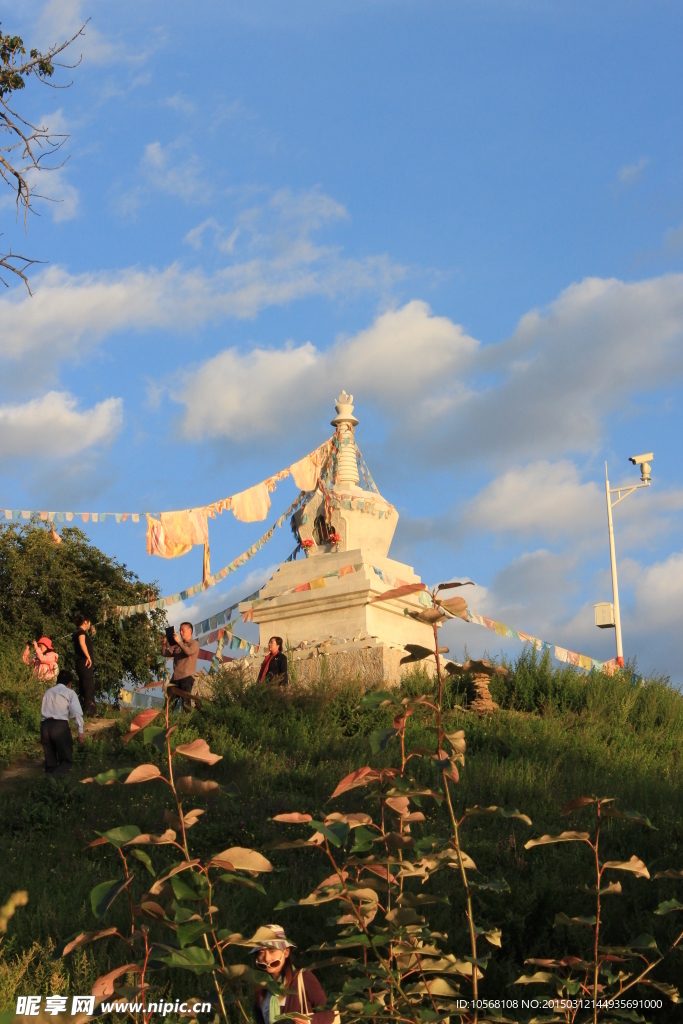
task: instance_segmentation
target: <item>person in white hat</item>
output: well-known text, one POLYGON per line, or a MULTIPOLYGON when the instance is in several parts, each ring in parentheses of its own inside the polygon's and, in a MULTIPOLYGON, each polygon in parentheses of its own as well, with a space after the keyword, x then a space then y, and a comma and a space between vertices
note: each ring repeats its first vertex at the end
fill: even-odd
POLYGON ((253 938, 255 944, 251 951, 256 952, 256 965, 287 990, 286 996, 280 997, 272 994, 266 986, 259 987, 255 994, 254 1016, 257 1024, 272 1024, 282 1014, 301 1014, 302 1021, 311 1021, 315 1024, 333 1024, 338 1016, 332 1011, 322 1010, 328 999, 318 980, 311 971, 297 970, 292 963, 290 951, 294 944, 288 940, 282 927, 276 924, 270 924, 257 930, 253 938))

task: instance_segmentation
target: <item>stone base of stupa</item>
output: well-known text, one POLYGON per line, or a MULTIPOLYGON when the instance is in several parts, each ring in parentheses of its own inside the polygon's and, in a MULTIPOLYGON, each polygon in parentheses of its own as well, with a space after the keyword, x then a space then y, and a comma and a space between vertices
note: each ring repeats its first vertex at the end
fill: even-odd
MULTIPOLYGON (((358 681, 367 689, 377 685, 391 688, 399 685, 403 675, 415 668, 415 664, 401 665, 401 659, 407 654, 403 648, 390 646, 372 637, 367 637, 348 642, 341 642, 332 640, 319 643, 303 643, 298 648, 288 651, 289 683, 306 687, 328 683, 334 685, 358 681)), ((233 663, 255 683, 263 658, 259 654, 237 660, 233 663)), ((431 677, 435 672, 435 659, 431 658, 419 663, 431 677)))
POLYGON ((294 652, 296 663, 312 660, 314 650, 323 651, 320 657, 343 656, 339 664, 372 665, 382 679, 398 682, 400 675, 397 664, 406 653, 407 643, 433 648, 433 628, 406 615, 406 609, 419 611, 424 609, 426 595, 412 594, 400 598, 377 602, 371 600, 401 584, 421 582, 411 567, 375 553, 370 558, 364 550, 356 549, 319 554, 315 557, 282 564, 258 595, 258 599, 240 604, 239 608, 246 620, 259 623, 259 643, 265 653, 270 636, 281 636, 285 650, 294 652))

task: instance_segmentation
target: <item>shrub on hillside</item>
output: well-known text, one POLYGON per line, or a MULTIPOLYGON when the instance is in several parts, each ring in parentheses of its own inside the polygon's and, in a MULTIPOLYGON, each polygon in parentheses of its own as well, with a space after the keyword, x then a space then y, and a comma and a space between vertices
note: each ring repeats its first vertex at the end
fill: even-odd
POLYGON ((123 621, 105 615, 112 606, 139 603, 158 596, 158 587, 141 582, 126 566, 105 555, 78 528, 65 528, 61 533, 62 544, 56 544, 45 526, 32 522, 21 527, 15 524, 0 524, 0 650, 11 660, 18 660, 26 643, 43 635, 51 637, 58 653, 60 667, 73 667, 73 616, 78 611, 84 612, 97 627, 95 646, 95 681, 98 692, 117 693, 122 682, 128 679, 140 684, 150 682, 165 622, 164 611, 133 616, 123 621))

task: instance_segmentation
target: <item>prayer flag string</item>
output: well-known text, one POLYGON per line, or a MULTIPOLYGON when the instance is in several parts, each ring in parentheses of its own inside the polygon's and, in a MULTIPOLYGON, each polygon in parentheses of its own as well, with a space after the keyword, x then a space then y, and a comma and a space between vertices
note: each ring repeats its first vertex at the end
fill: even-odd
POLYGON ((611 675, 619 667, 616 658, 603 662, 580 653, 555 645, 509 626, 473 612, 468 607, 467 612, 469 621, 482 626, 493 631, 502 638, 519 640, 523 643, 529 643, 539 652, 548 651, 552 652, 556 660, 590 671, 594 669, 599 672, 604 672, 611 675))
POLYGON ((110 614, 121 619, 137 614, 142 614, 153 610, 171 606, 187 599, 218 583, 239 568, 256 554, 272 539, 275 529, 280 527, 300 505, 307 497, 306 492, 301 491, 295 500, 262 537, 218 572, 207 577, 207 580, 172 595, 159 598, 151 601, 129 606, 116 606, 112 608, 110 614))
MULTIPOLYGON (((191 512, 203 512, 212 518, 230 508, 237 518, 243 521, 257 521, 248 517, 257 512, 259 503, 254 498, 261 498, 264 487, 267 495, 275 490, 278 482, 291 475, 301 490, 315 490, 315 482, 309 486, 312 479, 325 469, 330 459, 333 439, 331 438, 297 462, 279 471, 260 483, 240 492, 206 505, 178 511, 191 512)), ((157 511, 133 512, 104 512, 55 511, 0 508, 0 517, 8 521, 29 521, 36 518, 44 522, 71 523, 78 519, 85 523, 91 522, 100 524, 113 519, 116 523, 131 522, 136 523, 148 516, 158 517, 163 514, 157 511)), ((270 500, 268 496, 263 503, 270 507, 270 500)), ((268 508, 260 518, 264 519, 268 508)), ((173 515, 177 512, 171 512, 166 514, 173 515)))

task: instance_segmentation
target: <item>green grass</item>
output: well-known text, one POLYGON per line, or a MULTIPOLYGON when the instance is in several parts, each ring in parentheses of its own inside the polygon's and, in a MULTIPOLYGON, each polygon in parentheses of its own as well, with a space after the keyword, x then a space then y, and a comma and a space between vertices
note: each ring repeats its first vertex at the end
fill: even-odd
MULTIPOLYGON (((642 857, 652 873, 667 867, 683 868, 683 697, 665 682, 552 670, 547 659, 523 655, 510 677, 491 686, 502 710, 481 720, 462 711, 467 685, 448 682, 445 695, 446 720, 466 730, 467 756, 455 794, 457 807, 496 804, 528 813, 534 825, 472 817, 463 828, 462 842, 484 878, 505 878, 512 892, 498 897, 484 892, 475 900, 478 923, 503 928, 503 947, 494 951, 480 994, 508 998, 525 994, 510 984, 524 969, 524 958, 582 951, 584 937, 553 923, 555 913, 590 914, 590 898, 576 891, 580 881, 592 884, 590 858, 576 845, 524 851, 528 837, 569 827, 591 827, 588 811, 563 819, 559 810, 574 795, 616 796, 619 807, 648 814, 657 831, 611 819, 603 828, 604 858, 642 857)), ((119 874, 113 849, 82 850, 98 830, 129 824, 160 832, 167 799, 163 786, 79 786, 78 779, 109 767, 158 759, 156 749, 137 740, 123 746, 124 721, 105 737, 76 750, 73 777, 58 783, 41 778, 0 790, 1 904, 14 889, 28 889, 30 900, 13 918, 0 955, 0 1006, 9 1008, 18 993, 87 992, 95 977, 123 961, 117 944, 107 939, 61 961, 50 959, 55 945, 71 934, 96 927, 88 897, 93 886, 119 874)), ((179 720, 178 741, 204 737, 223 760, 210 769, 185 761, 184 770, 222 782, 225 792, 206 802, 207 813, 189 834, 192 852, 201 857, 237 845, 262 849, 277 839, 302 834, 269 821, 274 814, 295 809, 321 815, 338 780, 359 765, 396 763, 397 751, 391 744, 376 758, 370 752, 369 735, 392 722, 389 712, 358 709, 362 691, 359 683, 275 692, 224 675, 213 705, 179 720)), ((266 895, 235 887, 218 892, 220 926, 248 933, 274 919, 283 924, 301 951, 333 936, 328 907, 272 910, 279 900, 303 897, 329 870, 319 852, 296 850, 268 853, 276 869, 265 881, 266 895)), ((618 945, 643 932, 652 932, 664 946, 681 916, 652 917, 659 902, 675 896, 683 902, 683 882, 649 882, 623 875, 624 895, 605 907, 605 940, 618 945)), ((14 757, 35 745, 38 715, 31 680, 7 674, 1 685, 0 753, 14 757)), ((456 873, 443 871, 427 886, 450 901, 429 914, 434 927, 447 933, 446 949, 467 953, 462 893, 456 873)), ((447 832, 443 811, 425 802, 426 822, 413 827, 414 837, 447 832)), ((209 981, 177 971, 173 977, 174 997, 209 990, 209 981)), ((408 746, 434 746, 425 716, 416 713, 408 729, 408 746)), ((683 975, 683 956, 677 954, 658 974, 674 983, 683 975)), ((367 809, 361 789, 334 803, 334 809, 367 809)), ((404 693, 426 692, 433 684, 417 672, 403 684, 404 693)), ((123 899, 108 912, 105 924, 127 925, 123 899)), ((421 760, 414 771, 425 782, 437 783, 434 765, 421 760)), ((157 870, 171 859, 164 849, 149 851, 157 870)), ((327 970, 322 981, 333 990, 341 977, 327 970)))

